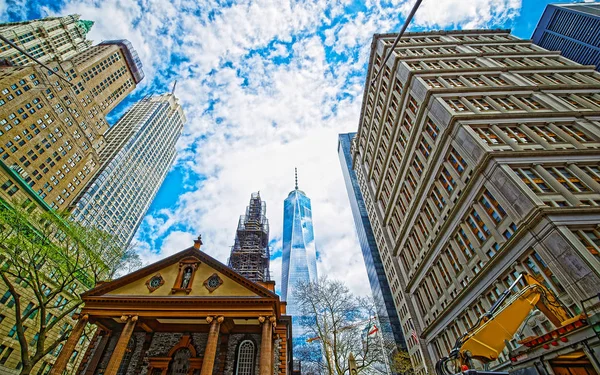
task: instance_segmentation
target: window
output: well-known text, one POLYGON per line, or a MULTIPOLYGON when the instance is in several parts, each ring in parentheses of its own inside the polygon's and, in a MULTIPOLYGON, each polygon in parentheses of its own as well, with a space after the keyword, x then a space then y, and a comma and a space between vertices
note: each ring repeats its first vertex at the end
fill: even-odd
POLYGON ((553 167, 555 168, 550 168, 549 172, 559 183, 572 192, 584 192, 590 190, 580 179, 575 176, 568 170, 564 167, 553 167))
POLYGON ((600 260, 600 232, 597 228, 595 229, 588 229, 574 231, 580 240, 586 248, 596 259, 600 260))
POLYGON ((524 183, 533 191, 537 193, 550 193, 554 191, 538 173, 532 168, 519 168, 516 170, 519 175, 524 183))
POLYGON ((545 109, 546 107, 540 103, 540 102, 535 99, 531 97, 520 97, 519 99, 524 105, 530 109, 535 110, 545 109))
POLYGON ((466 167, 466 163, 464 159, 453 149, 452 148, 449 154, 448 159, 448 160, 453 167, 458 173, 460 176, 465 171, 466 167))
POLYGON ((450 106, 453 111, 458 112, 466 111, 466 108, 464 104, 458 99, 452 99, 447 101, 448 105, 450 106))
POLYGON ((434 141, 437 137, 439 132, 439 129, 436 124, 434 124, 432 120, 429 118, 428 117, 426 124, 426 131, 431 137, 434 141))
POLYGON ((506 213, 502 207, 491 194, 489 191, 485 190, 482 195, 480 199, 480 203, 484 206, 488 214, 496 223, 500 223, 506 215, 506 213))
POLYGON ((236 375, 252 375, 254 372, 255 344, 250 340, 244 340, 239 344, 238 349, 236 368, 236 375))

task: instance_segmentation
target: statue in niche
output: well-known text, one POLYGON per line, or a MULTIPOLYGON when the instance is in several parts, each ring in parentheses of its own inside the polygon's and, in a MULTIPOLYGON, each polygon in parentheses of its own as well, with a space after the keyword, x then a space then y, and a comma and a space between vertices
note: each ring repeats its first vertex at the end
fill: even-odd
POLYGON ((181 287, 183 289, 187 289, 189 286, 192 275, 192 269, 191 267, 187 267, 184 272, 182 280, 181 287))

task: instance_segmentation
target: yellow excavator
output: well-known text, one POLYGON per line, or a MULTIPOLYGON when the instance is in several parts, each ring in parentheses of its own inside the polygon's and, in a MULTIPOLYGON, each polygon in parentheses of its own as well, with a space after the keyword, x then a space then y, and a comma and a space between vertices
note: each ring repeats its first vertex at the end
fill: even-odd
MULTIPOLYGON (((485 365, 497 359, 506 346, 506 342, 511 340, 535 307, 540 311, 558 328, 568 326, 572 323, 580 320, 583 316, 572 317, 567 308, 563 306, 554 294, 546 287, 529 274, 521 274, 501 296, 494 304, 487 313, 483 314, 474 325, 467 330, 457 341, 447 357, 441 358, 436 364, 436 375, 449 375, 469 371, 474 368, 472 360, 476 360, 485 365), (519 285, 523 285, 517 292, 513 292, 519 285)), ((480 374, 508 374, 500 372, 476 371, 480 374)))

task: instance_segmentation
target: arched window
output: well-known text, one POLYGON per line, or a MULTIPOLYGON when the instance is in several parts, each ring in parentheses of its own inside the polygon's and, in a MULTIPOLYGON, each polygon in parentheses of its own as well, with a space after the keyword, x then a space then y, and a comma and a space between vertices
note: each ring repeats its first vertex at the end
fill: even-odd
POLYGON ((190 361, 191 353, 188 348, 181 348, 174 353, 172 360, 170 363, 169 374, 172 375, 187 375, 190 365, 190 361))
POLYGON ((236 375, 250 375, 254 374, 255 345, 251 340, 244 340, 239 344, 238 348, 238 352, 236 370, 236 375))

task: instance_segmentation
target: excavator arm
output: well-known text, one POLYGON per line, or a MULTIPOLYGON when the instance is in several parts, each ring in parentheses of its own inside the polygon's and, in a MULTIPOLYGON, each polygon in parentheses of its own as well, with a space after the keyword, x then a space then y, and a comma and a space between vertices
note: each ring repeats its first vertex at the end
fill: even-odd
POLYGON ((447 375, 458 372, 465 368, 471 368, 471 360, 475 359, 485 364, 497 359, 500 353, 504 350, 506 341, 510 341, 533 309, 537 307, 557 328, 569 323, 570 318, 568 310, 562 305, 551 291, 528 274, 521 274, 513 283, 500 297, 487 313, 481 316, 473 327, 469 328, 456 342, 448 357, 441 358, 436 365, 436 371, 438 375, 447 375), (521 281, 525 281, 525 286, 513 294, 513 290, 521 281), (447 368, 449 363, 460 364, 459 368, 452 371, 447 368))

